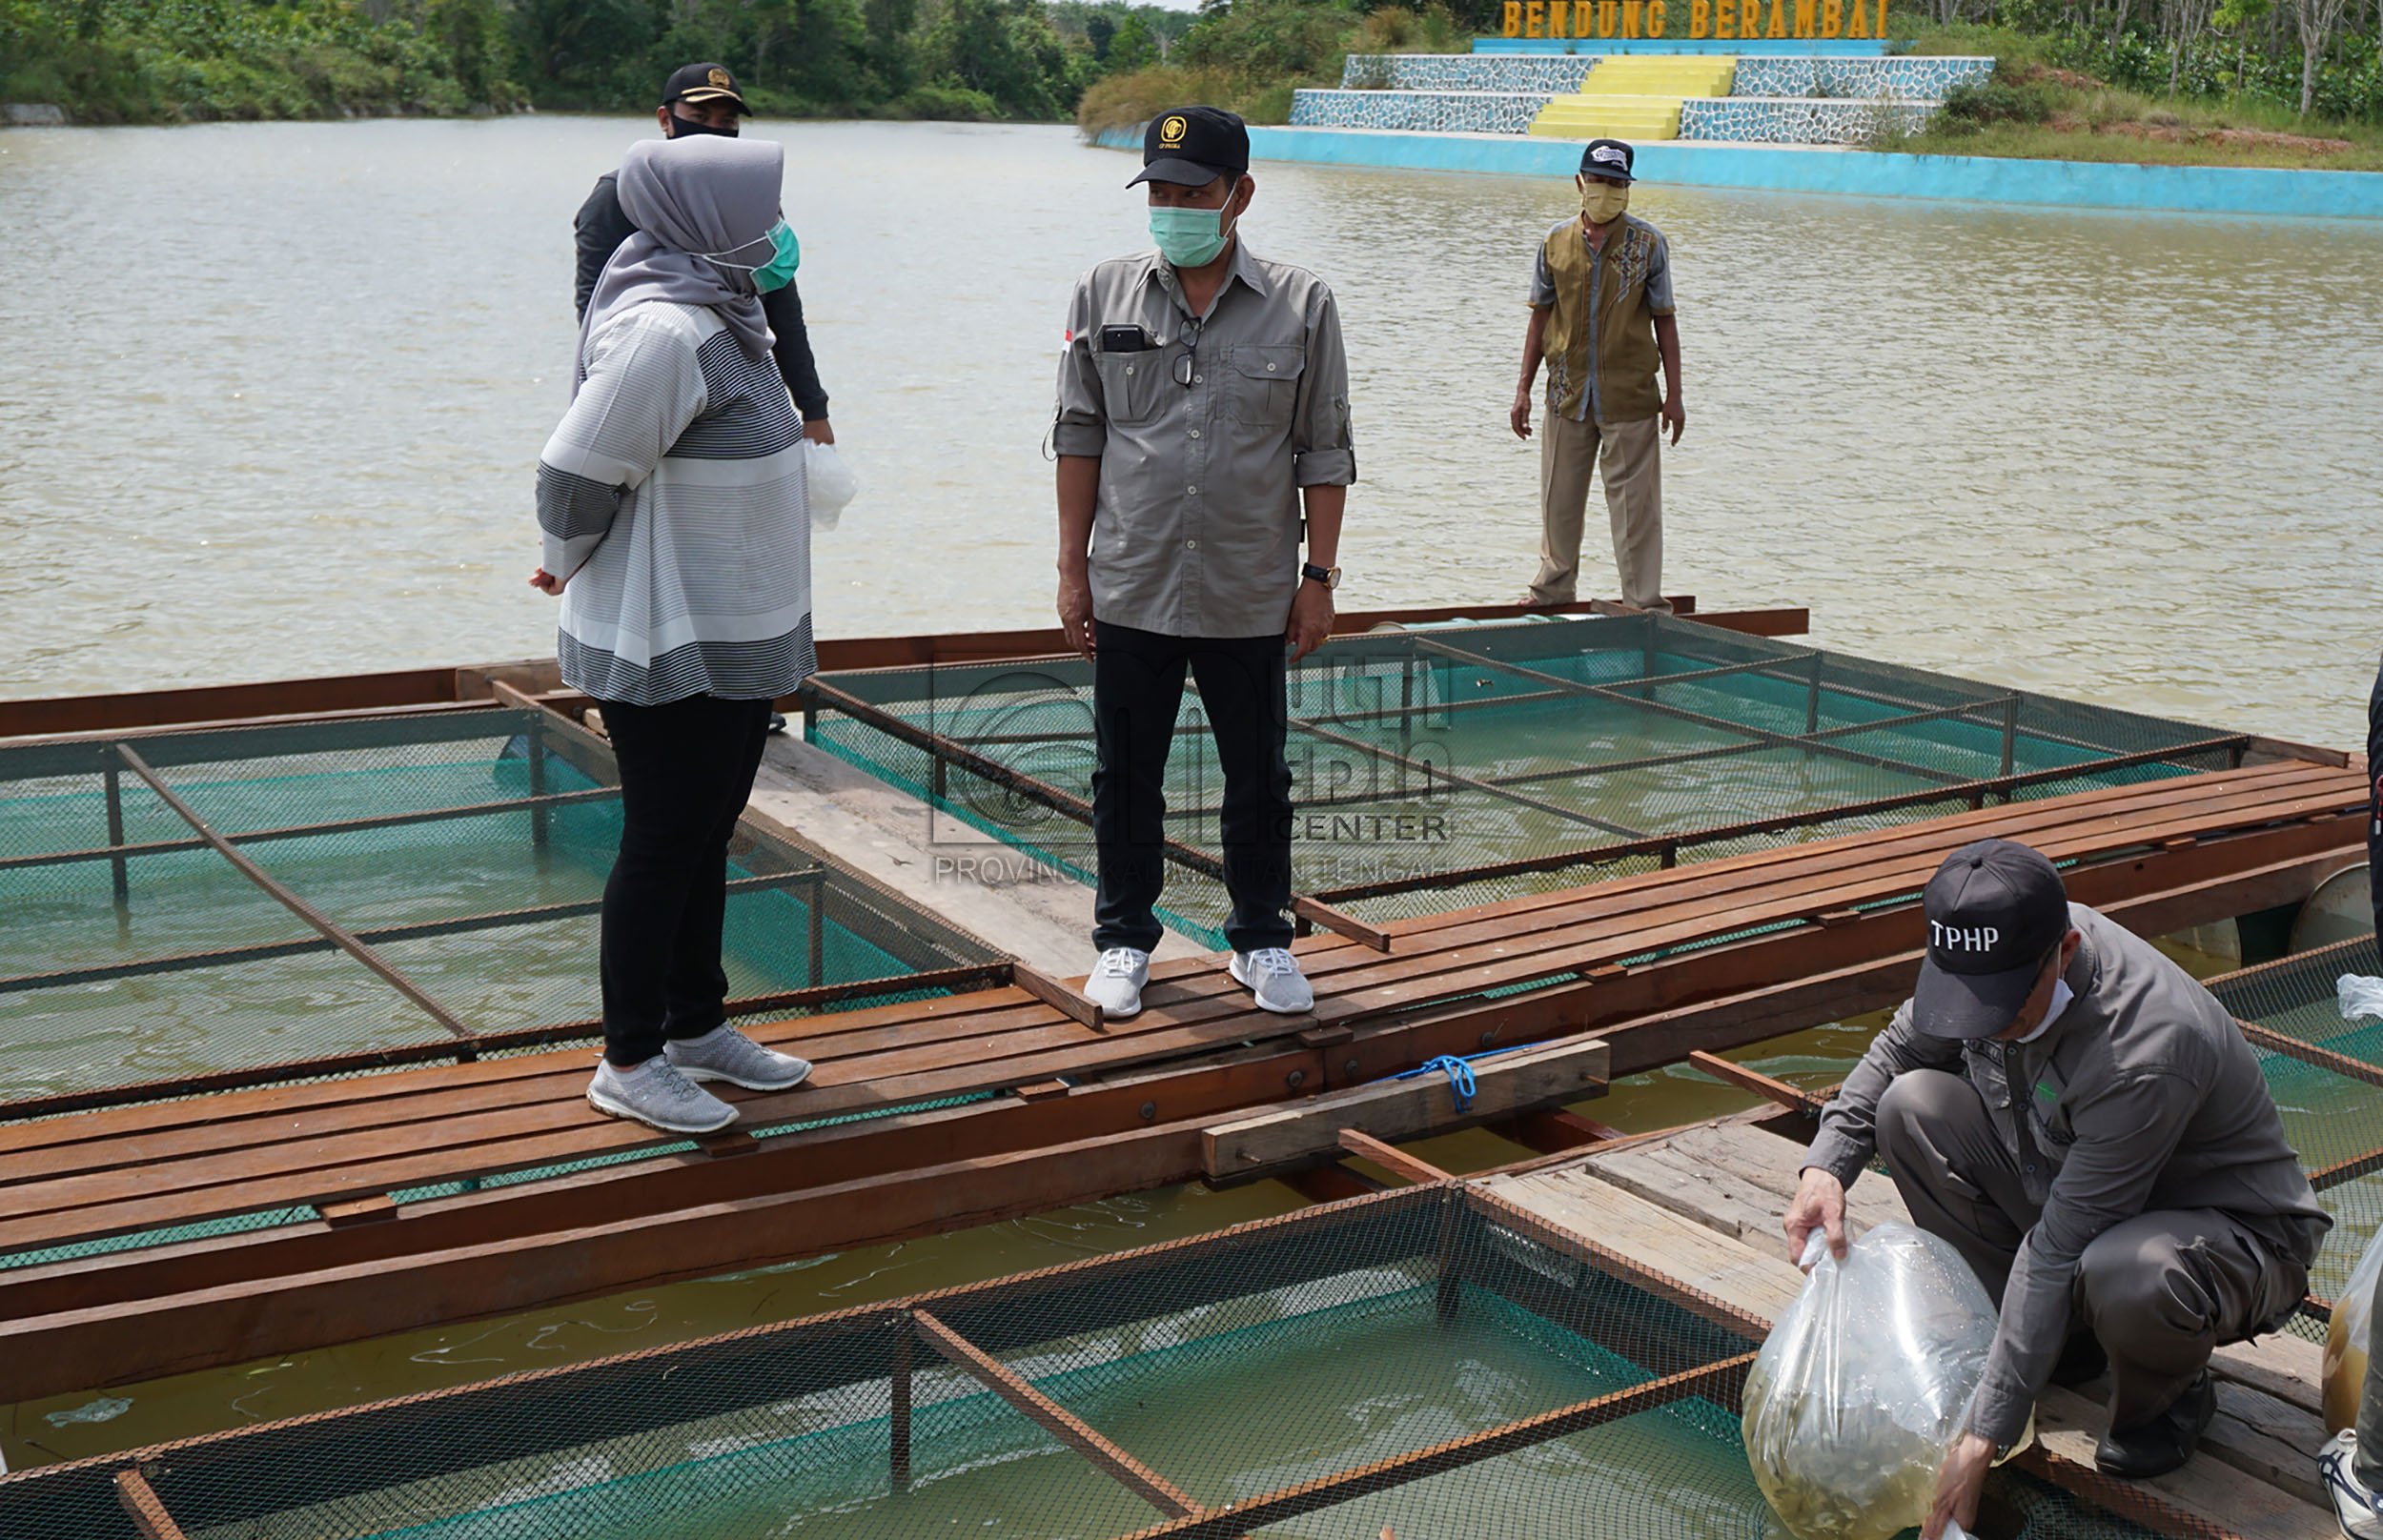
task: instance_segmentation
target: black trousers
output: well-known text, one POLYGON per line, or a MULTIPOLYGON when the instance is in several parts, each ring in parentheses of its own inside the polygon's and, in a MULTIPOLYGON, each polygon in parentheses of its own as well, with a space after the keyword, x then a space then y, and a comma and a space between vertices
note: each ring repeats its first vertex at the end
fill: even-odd
POLYGON ((1164 882, 1163 838, 1166 769, 1188 673, 1195 682, 1211 724, 1223 777, 1221 826, 1226 882, 1232 904, 1225 934, 1236 952, 1287 946, 1293 933, 1286 913, 1291 894, 1292 777, 1287 760, 1287 648, 1281 634, 1243 638, 1185 638, 1142 631, 1104 621, 1097 623, 1093 699, 1097 764, 1093 777, 1093 825, 1099 870, 1093 945, 1152 950, 1163 933, 1153 911, 1164 882))
POLYGON ((621 780, 624 822, 620 850, 606 885, 601 915, 601 973, 607 1060, 628 1068, 661 1054, 666 1040, 699 1037, 723 1023, 727 981, 721 960, 726 894, 726 851, 750 792, 765 743, 772 702, 696 697, 657 706, 601 704, 621 780))

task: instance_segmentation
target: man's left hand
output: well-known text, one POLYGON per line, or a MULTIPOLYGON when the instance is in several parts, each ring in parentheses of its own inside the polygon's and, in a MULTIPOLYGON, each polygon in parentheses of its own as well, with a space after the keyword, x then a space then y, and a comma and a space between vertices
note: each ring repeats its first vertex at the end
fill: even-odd
POLYGON ((828 419, 823 417, 804 421, 803 436, 809 441, 831 446, 836 442, 835 434, 828 419))
POLYGON ((1684 405, 1677 395, 1666 397, 1660 408, 1660 424, 1668 425, 1670 432, 1670 443, 1675 446, 1680 442, 1686 421, 1684 405))
POLYGON ((1287 624, 1285 638, 1291 649, 1291 660, 1295 663, 1314 651, 1330 635, 1334 619, 1334 609, 1332 592, 1321 583, 1302 578, 1287 624))
POLYGON ((1940 1470, 1934 1501, 1921 1531, 1924 1540, 1941 1540, 1949 1522, 1957 1522, 1965 1531, 1974 1529, 1983 1487, 1995 1457, 1995 1446, 1981 1434, 1965 1431, 1953 1446, 1940 1470))

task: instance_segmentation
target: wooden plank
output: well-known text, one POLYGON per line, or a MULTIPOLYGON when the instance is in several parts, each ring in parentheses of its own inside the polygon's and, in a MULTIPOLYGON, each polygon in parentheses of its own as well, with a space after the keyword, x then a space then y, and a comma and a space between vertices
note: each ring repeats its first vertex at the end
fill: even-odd
POLYGON ((1726 1084, 1751 1092, 1782 1106, 1809 1108, 1814 1099, 1799 1087, 1701 1050, 1689 1053, 1686 1063, 1726 1084))
POLYGON ((143 1473, 138 1469, 128 1469, 117 1473, 114 1478, 119 1503, 127 1516, 145 1540, 186 1540, 185 1532, 169 1512, 143 1473))
POLYGON ((1117 1482, 1170 1517, 1196 1516, 1205 1511, 1185 1493, 1101 1435, 990 1355, 987 1354, 926 1309, 909 1312, 921 1336, 948 1361, 969 1372, 1003 1400, 1084 1456, 1117 1482))
POLYGON ((1104 1008, 1078 991, 1020 962, 1012 962, 1011 979, 1024 991, 1096 1032, 1107 1030, 1104 1008))
POLYGON ((1344 1128, 1338 1131, 1337 1144, 1340 1148, 1415 1185, 1425 1185, 1451 1180, 1451 1173, 1398 1149, 1357 1129, 1344 1128))
POLYGON ((1457 1111, 1449 1081, 1437 1074, 1368 1085, 1317 1097, 1297 1106, 1224 1124, 1203 1133, 1207 1175, 1215 1180, 1236 1180, 1331 1153, 1338 1131, 1351 1128, 1385 1141, 1409 1140, 1505 1116, 1528 1108, 1586 1099, 1604 1093, 1611 1052, 1600 1039, 1575 1039, 1482 1060, 1475 1068, 1476 1091, 1469 1109, 1457 1111))
MULTIPOLYGON (((1662 1269, 1765 1320, 1773 1320, 1801 1292, 1803 1275, 1785 1258, 1765 1255, 1695 1221, 1612 1186, 1578 1169, 1496 1180, 1490 1185, 1498 1194, 1662 1269)), ((2165 1501, 2249 1540, 2317 1540, 2333 1532, 2330 1514, 2225 1462, 2224 1446, 2237 1431, 2213 1428, 2204 1447, 2215 1458, 2193 1461, 2177 1473, 2140 1485, 2165 1501)), ((2054 1453, 2089 1469, 2103 1419, 2100 1408, 2070 1392, 2053 1389, 2039 1404, 2038 1435, 2054 1453)))

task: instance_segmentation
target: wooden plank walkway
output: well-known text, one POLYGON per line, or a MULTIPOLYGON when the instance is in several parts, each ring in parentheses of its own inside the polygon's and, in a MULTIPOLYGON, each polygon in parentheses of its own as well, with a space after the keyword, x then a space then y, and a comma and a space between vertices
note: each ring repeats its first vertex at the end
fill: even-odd
POLYGON ((1599 1030, 1613 1040, 1615 1074, 1803 1024, 1721 1009, 1737 994, 1840 973, 1856 981, 1823 996, 1836 1011, 1891 1001, 1920 938, 1916 892, 1947 851, 1988 830, 2027 840, 2072 867, 2071 889, 2084 902, 2140 905, 2147 929, 2198 922, 2297 897, 2361 850, 2365 781, 2358 770, 2291 761, 2018 804, 1399 922, 1388 955, 1334 936, 1298 943, 1319 997, 1312 1017, 1263 1014, 1209 957, 1160 965, 1137 1019, 1094 1026, 1017 987, 759 1025, 754 1035, 815 1061, 813 1082, 789 1093, 734 1092, 748 1130, 810 1125, 759 1139, 736 1130, 693 1147, 592 1113, 582 1099, 592 1048, 248 1090, 0 1126, 0 1246, 14 1252, 129 1236, 123 1250, 0 1269, 0 1350, 69 1388, 684 1277, 1049 1206, 1199 1175, 1198 1131, 1225 1116, 1372 1080, 1431 1056, 1599 1030), (341 1300, 385 1289, 373 1307, 245 1315, 211 1307, 302 1275, 341 1300), (155 1230, 309 1206, 322 1218, 211 1239, 149 1244, 155 1230), (188 1331, 135 1327, 142 1311, 173 1300, 188 1331), (571 1174, 480 1187, 485 1178, 588 1161, 571 1174), (441 1276, 468 1275, 436 1293, 403 1291, 407 1269, 441 1276), (458 1183, 476 1190, 399 1204, 390 1194, 458 1183), (703 1226, 725 1253, 671 1244, 703 1226), (988 1094, 982 1104, 923 1113, 918 1104, 988 1094), (1479 992, 1519 983, 1544 987, 1491 1002, 1479 992), (646 1220, 631 1245, 612 1227, 646 1220), (1643 962, 1661 948, 1704 949, 1643 962))
MULTIPOLYGON (((1787 1255, 1779 1219, 1795 1185, 1800 1146, 1762 1128, 1757 1120, 1739 1118, 1483 1183, 1499 1196, 1599 1244, 1770 1321, 1793 1300, 1803 1281, 1787 1255)), ((2314 1457, 2325 1437, 2318 1415, 2319 1348, 2297 1337, 2278 1336, 2222 1349, 2213 1367, 2219 1381, 2220 1413, 2196 1459, 2181 1471, 2144 1485, 2167 1501, 2245 1540, 2321 1540, 2337 1532, 2315 1476, 2314 1457)), ((2050 1389, 2039 1405, 2037 1431, 2049 1452, 2088 1468, 2102 1425, 2106 1379, 2076 1391, 2050 1389)), ((1873 1172, 1848 1192, 1853 1229, 1909 1219, 1890 1183, 1873 1172)))

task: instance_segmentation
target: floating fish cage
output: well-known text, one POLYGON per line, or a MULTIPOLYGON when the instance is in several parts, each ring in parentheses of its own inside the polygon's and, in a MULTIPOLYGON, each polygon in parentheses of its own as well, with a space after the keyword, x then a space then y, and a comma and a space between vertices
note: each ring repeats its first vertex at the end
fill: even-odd
MULTIPOLYGON (((621 831, 620 781, 605 741, 549 712, 485 705, 411 714, 31 741, 0 749, 0 1119, 407 1064, 466 1061, 600 1036, 596 947, 601 897, 621 831)), ((791 1014, 833 1004, 893 1003, 996 982, 1003 964, 988 947, 804 846, 747 820, 731 845, 724 960, 733 1013, 791 1014)))
MULTIPOLYGON (((1393 1190, 1160 1246, 798 1322, 0 1477, 0 1540, 731 1540, 817 1533, 845 1540, 967 1533, 1022 1540, 1101 1540, 1108 1536, 1374 1540, 1386 1527, 1401 1540, 1744 1540, 1784 1534, 1753 1483, 1739 1435, 1739 1395, 1762 1327, 1729 1307, 1461 1183, 1393 1190)), ((2203 1533, 2178 1514, 2149 1529, 2031 1475, 1998 1473, 1983 1532, 1994 1540, 2138 1540, 2154 1532, 2203 1533)))
MULTIPOLYGON (((1334 638, 1291 671, 1289 753, 1294 782, 1293 884, 1303 896, 1375 924, 1787 843, 1872 830, 1982 807, 2225 769, 2242 763, 2248 737, 1953 678, 1651 615, 1516 624, 1425 626, 1334 638)), ((810 741, 934 803, 951 819, 1091 880, 1089 801, 1094 756, 1089 663, 1067 658, 826 673, 811 682, 805 730, 810 741)), ((1169 923, 1212 946, 1222 943, 1221 776, 1196 692, 1186 693, 1168 776, 1169 923)))

